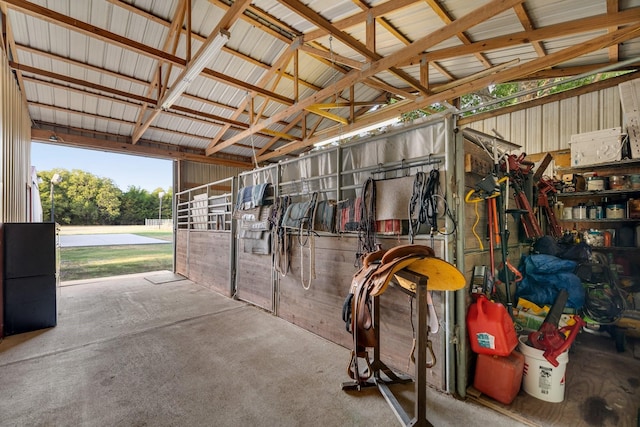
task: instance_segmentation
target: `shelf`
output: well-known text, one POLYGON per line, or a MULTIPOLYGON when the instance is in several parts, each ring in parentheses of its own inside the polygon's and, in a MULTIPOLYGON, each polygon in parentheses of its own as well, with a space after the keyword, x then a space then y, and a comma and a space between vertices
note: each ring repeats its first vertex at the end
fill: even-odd
POLYGON ((571 222, 582 223, 586 222, 601 223, 627 223, 631 222, 633 223, 637 222, 640 223, 640 219, 636 218, 624 218, 618 219, 614 218, 592 219, 576 219, 574 218, 570 219, 566 219, 558 218, 558 221, 563 222, 571 222))
POLYGON ((640 194, 640 189, 627 189, 623 190, 604 190, 588 191, 574 192, 556 193, 557 198, 576 197, 592 197, 629 195, 636 194, 640 194))
POLYGON ((592 165, 561 167, 557 168, 558 172, 562 172, 578 170, 585 170, 602 169, 614 167, 635 166, 640 166, 640 159, 626 159, 622 160, 613 162, 603 163, 592 165))

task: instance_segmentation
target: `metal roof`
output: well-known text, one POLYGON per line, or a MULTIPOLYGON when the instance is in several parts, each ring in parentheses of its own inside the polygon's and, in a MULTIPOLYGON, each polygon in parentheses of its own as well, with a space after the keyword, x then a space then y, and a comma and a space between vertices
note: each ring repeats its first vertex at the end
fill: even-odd
MULTIPOLYGON (((2 44, 29 106, 35 140, 221 164, 251 167, 254 155, 260 163, 299 154, 321 140, 380 122, 411 110, 423 108, 479 90, 492 83, 577 74, 640 56, 640 0, 253 0, 83 0, 0 0, 0 9, 7 32, 2 44), (231 36, 173 105, 163 110, 160 106, 185 70, 192 68, 201 46, 224 29, 231 36)), ((625 67, 640 66, 639 61, 625 67)))

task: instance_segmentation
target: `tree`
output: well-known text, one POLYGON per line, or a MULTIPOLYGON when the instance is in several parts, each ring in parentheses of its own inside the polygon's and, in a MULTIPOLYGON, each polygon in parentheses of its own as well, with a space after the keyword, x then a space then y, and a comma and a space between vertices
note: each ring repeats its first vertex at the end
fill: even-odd
POLYGON ((40 171, 41 182, 39 186, 43 208, 45 216, 50 214, 51 201, 49 187, 52 175, 58 172, 63 180, 54 188, 55 220, 62 224, 86 225, 113 224, 120 214, 120 200, 121 192, 111 179, 98 177, 87 172, 79 170, 70 171, 63 169, 54 169, 53 171, 40 171))
POLYGON ((144 219, 149 217, 151 210, 155 208, 155 202, 152 207, 151 194, 146 190, 131 185, 126 192, 121 195, 121 215, 119 219, 119 223, 125 225, 135 225, 144 223, 144 219))

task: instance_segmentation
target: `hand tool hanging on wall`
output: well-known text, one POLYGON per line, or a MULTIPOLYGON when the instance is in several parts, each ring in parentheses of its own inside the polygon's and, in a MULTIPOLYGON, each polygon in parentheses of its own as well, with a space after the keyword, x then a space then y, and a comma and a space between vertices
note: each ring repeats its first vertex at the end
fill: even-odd
POLYGON ((495 254, 494 256, 495 245, 500 243, 500 233, 498 223, 498 216, 496 199, 500 194, 501 189, 500 186, 509 178, 505 176, 499 179, 493 173, 488 175, 476 184, 476 187, 468 192, 465 197, 465 203, 474 203, 476 216, 476 220, 472 228, 472 232, 479 242, 480 250, 484 250, 484 246, 482 240, 475 230, 480 218, 477 206, 481 202, 486 202, 487 208, 487 227, 488 233, 490 262, 488 276, 486 282, 486 288, 482 291, 487 294, 492 293, 495 289, 495 254))
POLYGON ((562 229, 557 219, 554 211, 549 201, 550 194, 553 198, 557 191, 555 187, 549 179, 542 178, 537 183, 538 191, 537 205, 541 208, 544 215, 546 216, 548 225, 548 233, 556 238, 561 238, 563 234, 562 229))
POLYGON ((527 175, 531 173, 534 163, 525 160, 526 154, 522 153, 519 155, 506 155, 501 166, 503 170, 509 177, 514 193, 514 200, 518 211, 510 211, 516 215, 516 221, 519 216, 527 238, 532 239, 540 238, 543 234, 539 224, 524 190, 524 184, 527 175))

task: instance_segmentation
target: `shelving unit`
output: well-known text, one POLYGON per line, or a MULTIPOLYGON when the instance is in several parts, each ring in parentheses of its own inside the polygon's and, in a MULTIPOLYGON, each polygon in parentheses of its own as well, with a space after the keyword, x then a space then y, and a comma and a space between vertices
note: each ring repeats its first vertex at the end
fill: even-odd
MULTIPOLYGON (((589 191, 581 191, 561 193, 556 194, 557 200, 563 203, 564 208, 577 206, 581 203, 587 205, 593 203, 597 205, 609 204, 622 204, 625 210, 623 218, 578 218, 565 219, 558 215, 558 221, 565 230, 574 230, 579 233, 591 230, 608 231, 612 232, 612 241, 610 246, 591 245, 593 251, 605 253, 612 257, 616 264, 621 263, 625 270, 624 274, 630 276, 640 274, 640 248, 637 244, 638 239, 637 234, 640 230, 640 218, 629 218, 628 200, 640 199, 640 189, 626 188, 589 191)), ((634 159, 615 162, 558 169, 558 173, 565 173, 584 174, 593 172, 600 176, 625 175, 640 174, 640 159, 634 159)))

